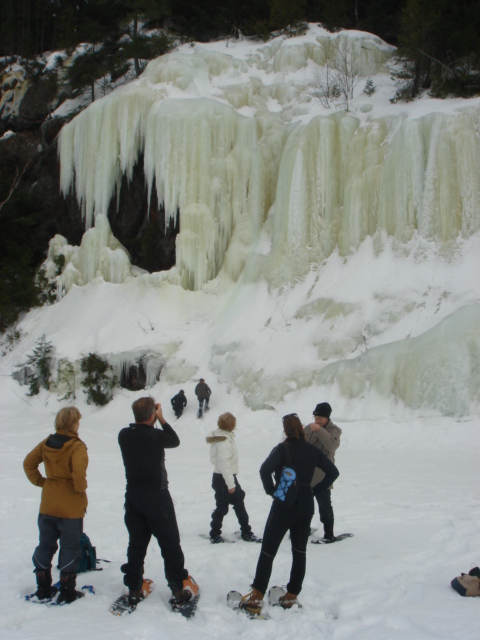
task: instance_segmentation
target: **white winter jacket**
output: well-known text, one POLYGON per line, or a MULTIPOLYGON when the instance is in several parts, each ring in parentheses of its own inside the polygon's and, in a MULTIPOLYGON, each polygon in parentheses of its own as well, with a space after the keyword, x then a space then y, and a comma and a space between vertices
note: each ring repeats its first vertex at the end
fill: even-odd
POLYGON ((238 455, 236 446, 234 433, 218 429, 205 439, 210 446, 210 458, 211 462, 214 466, 214 472, 222 474, 229 490, 235 488, 234 474, 238 474, 238 455))

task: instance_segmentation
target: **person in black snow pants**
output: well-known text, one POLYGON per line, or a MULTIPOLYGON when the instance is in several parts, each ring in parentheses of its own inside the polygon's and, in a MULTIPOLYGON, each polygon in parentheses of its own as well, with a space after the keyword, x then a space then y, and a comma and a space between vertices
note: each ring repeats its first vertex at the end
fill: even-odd
POLYGON ((184 409, 187 405, 187 400, 183 389, 171 399, 171 404, 177 419, 182 415, 184 409))
POLYGON ((195 393, 199 402, 198 417, 200 419, 203 415, 203 411, 209 411, 209 399, 211 395, 211 390, 202 377, 195 388, 195 393))
POLYGON ((240 526, 242 539, 248 542, 254 542, 258 541, 249 524, 249 517, 244 504, 245 494, 237 479, 238 469, 238 455, 235 440, 236 417, 228 412, 218 416, 218 429, 205 439, 210 446, 210 459, 214 467, 214 471, 212 479, 212 487, 215 492, 216 507, 212 514, 210 537, 211 542, 215 544, 225 542, 221 535, 223 520, 232 504, 240 526))
POLYGON ((124 583, 129 589, 129 603, 135 606, 142 598, 144 563, 148 545, 152 535, 157 539, 164 562, 165 576, 172 595, 171 603, 180 603, 190 600, 198 591, 198 586, 188 573, 184 565, 184 556, 181 546, 174 505, 168 489, 168 480, 165 465, 165 449, 179 447, 180 441, 176 433, 163 417, 161 406, 150 397, 142 397, 132 404, 135 422, 120 431, 118 438, 125 468, 127 484, 125 498, 125 522, 129 535, 129 543, 127 553, 128 562, 120 567, 124 575, 124 583), (154 428, 157 420, 161 423, 162 429, 154 428))
POLYGON ((318 489, 328 488, 338 478, 339 472, 335 465, 318 449, 305 441, 303 427, 296 413, 283 417, 283 426, 286 440, 275 447, 260 468, 260 475, 266 493, 272 497, 278 485, 285 466, 291 467, 296 471, 297 496, 294 505, 289 507, 275 497, 264 530, 262 546, 251 591, 242 600, 239 606, 254 615, 260 614, 263 600, 270 578, 274 559, 285 534, 290 531, 292 554, 292 566, 286 594, 280 598, 279 604, 286 609, 297 603, 297 597, 301 590, 306 569, 306 551, 311 522, 314 512, 314 501, 310 483, 317 466, 326 474, 318 489), (272 473, 275 478, 275 485, 272 479, 272 473))

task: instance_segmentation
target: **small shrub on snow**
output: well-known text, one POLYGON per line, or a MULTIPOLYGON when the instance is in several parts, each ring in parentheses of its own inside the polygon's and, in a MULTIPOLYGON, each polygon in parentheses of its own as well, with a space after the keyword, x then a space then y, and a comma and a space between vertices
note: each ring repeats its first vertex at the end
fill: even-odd
POLYGON ((81 371, 86 375, 81 383, 87 396, 87 403, 99 406, 103 406, 109 403, 113 397, 112 389, 118 385, 118 381, 116 376, 112 375, 112 367, 106 359, 94 353, 89 353, 88 356, 83 357, 81 361, 81 371))

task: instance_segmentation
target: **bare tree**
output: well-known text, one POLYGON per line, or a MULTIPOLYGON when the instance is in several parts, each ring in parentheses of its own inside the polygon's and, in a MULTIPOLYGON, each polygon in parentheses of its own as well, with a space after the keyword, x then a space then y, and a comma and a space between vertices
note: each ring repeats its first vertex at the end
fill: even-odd
POLYGON ((323 107, 328 109, 334 104, 334 100, 339 97, 339 89, 335 81, 336 71, 335 64, 338 48, 338 41, 330 39, 322 43, 321 52, 320 65, 316 65, 314 69, 314 79, 315 89, 314 94, 320 101, 323 107))
POLYGON ((339 89, 341 101, 348 112, 349 110, 349 105, 354 96, 354 90, 359 81, 358 64, 354 54, 353 48, 349 43, 344 41, 338 48, 337 56, 336 83, 339 89))
POLYGON ((358 65, 352 45, 345 41, 340 42, 331 40, 322 45, 321 64, 315 68, 314 73, 315 95, 326 109, 341 103, 348 112, 354 94, 354 90, 359 81, 358 65))

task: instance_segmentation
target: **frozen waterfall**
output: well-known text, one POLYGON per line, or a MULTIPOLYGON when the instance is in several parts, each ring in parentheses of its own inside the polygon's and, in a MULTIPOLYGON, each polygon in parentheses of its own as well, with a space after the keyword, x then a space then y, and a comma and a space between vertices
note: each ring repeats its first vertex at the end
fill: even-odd
MULTIPOLYGON (((266 277, 286 256, 299 258, 295 268, 304 274, 310 263, 327 257, 337 246, 342 256, 357 248, 364 239, 382 230, 405 243, 416 233, 443 242, 477 232, 480 226, 480 110, 468 106, 454 113, 411 114, 394 111, 386 117, 320 110, 315 98, 315 77, 311 67, 321 56, 323 37, 301 44, 279 40, 242 58, 197 48, 189 54, 184 51, 166 55, 150 63, 141 78, 92 105, 63 128, 60 139, 61 187, 65 194, 74 184, 77 198, 82 204, 87 229, 97 214, 106 212, 123 174, 130 178, 140 153, 144 154, 145 175, 150 194, 154 188, 169 218, 180 212, 181 230, 177 240, 177 267, 184 288, 199 289, 224 269, 230 278, 237 280, 270 211, 274 211, 272 267, 257 275, 266 277)), ((357 51, 359 72, 364 76, 381 72, 391 52, 379 40, 351 36, 352 51, 357 51)))
MULTIPOLYGON (((169 272, 141 277, 142 292, 154 285, 162 305, 178 304, 188 334, 190 322, 209 317, 209 331, 204 340, 212 371, 223 381, 242 391, 249 406, 261 408, 285 398, 292 389, 315 385, 344 402, 363 402, 365 413, 377 418, 382 403, 458 416, 470 414, 479 404, 480 347, 478 338, 480 203, 480 102, 476 100, 433 100, 427 96, 412 104, 391 104, 395 89, 388 70, 394 50, 374 36, 358 32, 331 34, 313 25, 304 36, 262 44, 244 41, 180 47, 178 51, 152 61, 140 78, 91 105, 62 129, 59 142, 62 193, 73 190, 85 216, 86 232, 80 248, 72 248, 59 236, 52 241, 46 270, 54 275, 55 255, 64 254, 67 267, 57 276, 61 293, 99 277, 136 291, 128 254, 114 242, 105 215, 124 175, 131 179, 134 166, 142 156, 149 196, 155 191, 168 219, 180 215, 180 231, 176 240, 176 265, 169 272), (332 41, 348 48, 356 63, 356 88, 346 110, 341 101, 326 106, 321 102, 318 70, 332 41), (300 356, 294 379, 282 359, 286 343, 300 356), (374 79, 375 95, 361 92, 367 78, 374 79), (368 408, 368 398, 376 397, 375 412, 368 408), (202 313, 196 309, 210 295, 202 313), (228 302, 214 295, 227 292, 228 302), (448 371, 455 366, 454 384, 448 371)), ((167 358, 162 375, 180 381, 197 369, 175 333, 168 341, 179 351, 167 358)))

